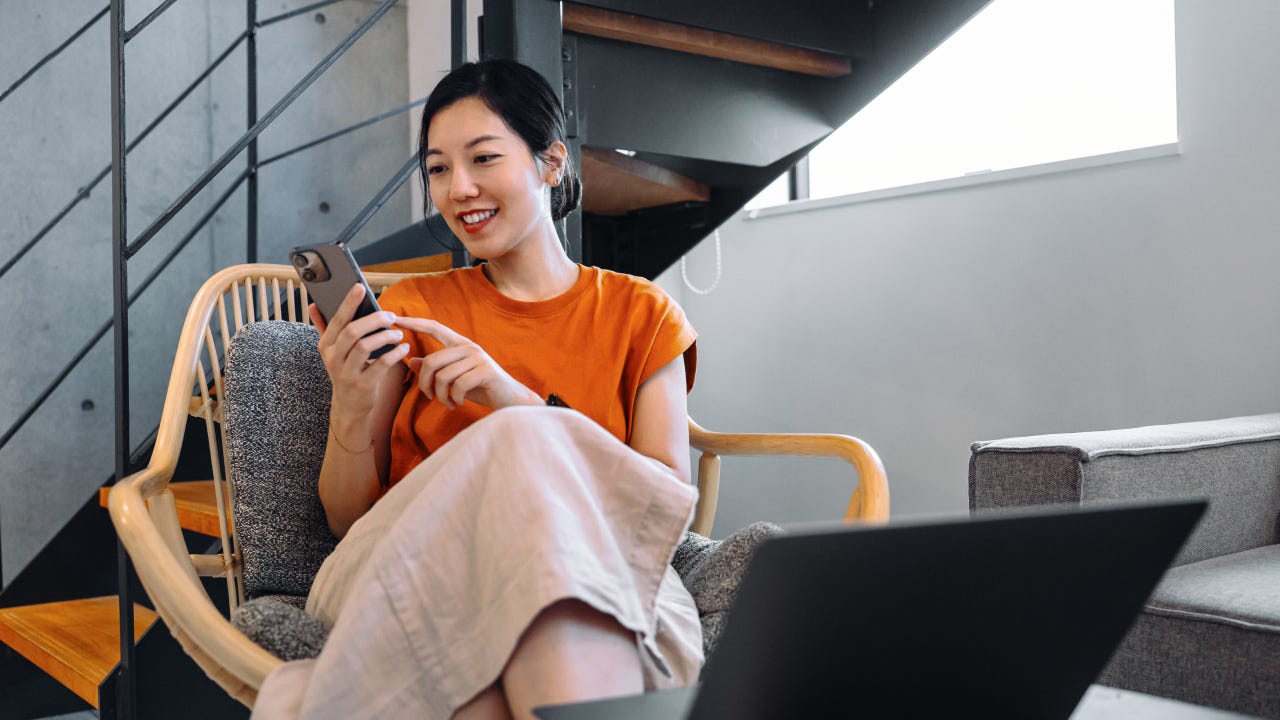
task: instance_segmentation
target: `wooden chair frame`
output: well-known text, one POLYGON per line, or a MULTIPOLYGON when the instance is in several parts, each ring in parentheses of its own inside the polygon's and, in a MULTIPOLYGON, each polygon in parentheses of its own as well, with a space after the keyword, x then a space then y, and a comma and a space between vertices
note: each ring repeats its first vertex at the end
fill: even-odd
MULTIPOLYGON (((250 264, 229 267, 205 281, 189 308, 179 342, 152 455, 147 466, 116 484, 109 494, 109 510, 113 522, 156 609, 176 639, 208 675, 236 699, 251 707, 266 676, 283 662, 233 628, 207 595, 198 577, 226 577, 231 608, 243 601, 237 540, 228 508, 235 478, 224 478, 216 424, 221 422, 222 374, 219 357, 237 330, 256 320, 285 320, 309 324, 306 291, 289 265, 250 264), (173 493, 168 487, 177 463, 189 415, 204 418, 209 445, 222 545, 221 555, 190 555, 183 539, 173 493)), ((700 451, 697 482, 700 493, 691 530, 709 536, 717 502, 721 455, 802 455, 841 457, 856 468, 858 480, 845 513, 845 521, 887 521, 890 499, 884 469, 874 450, 859 439, 839 435, 718 433, 707 431, 689 419, 690 445, 700 451)), ((409 274, 366 273, 367 281, 377 294, 409 274)))

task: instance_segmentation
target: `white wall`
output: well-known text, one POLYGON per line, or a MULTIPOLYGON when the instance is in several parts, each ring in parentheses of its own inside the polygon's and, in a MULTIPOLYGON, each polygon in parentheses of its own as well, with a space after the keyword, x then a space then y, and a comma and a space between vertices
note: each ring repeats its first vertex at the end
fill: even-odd
MULTIPOLYGON (((724 279, 712 296, 681 293, 683 304, 701 334, 699 371, 690 411, 704 426, 728 430, 841 432, 861 437, 876 446, 888 468, 894 516, 965 511, 968 446, 972 440, 1194 420, 1280 410, 1280 171, 1280 81, 1280 4, 1270 0, 1179 0, 1176 5, 1181 156, 749 220, 739 216, 722 228, 724 279)), ((837 518, 843 510, 849 483, 836 461, 749 461, 727 462, 716 536, 759 518, 786 521, 837 518)), ((704 242, 688 256, 693 282, 705 286, 715 270, 712 242, 704 242)), ((661 279, 667 287, 678 285, 678 265, 661 279)))

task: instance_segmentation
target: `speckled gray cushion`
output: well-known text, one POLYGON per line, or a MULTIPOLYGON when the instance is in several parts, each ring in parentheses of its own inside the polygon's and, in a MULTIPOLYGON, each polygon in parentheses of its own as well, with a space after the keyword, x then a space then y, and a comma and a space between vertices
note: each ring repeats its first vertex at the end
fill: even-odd
POLYGON ((248 324, 237 333, 226 353, 224 428, 227 444, 226 470, 236 486, 233 513, 243 565, 242 574, 248 601, 232 612, 232 624, 261 646, 286 661, 317 656, 329 632, 321 621, 305 614, 301 608, 320 565, 338 542, 328 529, 316 486, 327 440, 330 383, 316 347, 318 336, 314 328, 295 323, 269 321, 248 324))
POLYGON ((271 321, 248 324, 237 333, 226 353, 224 423, 228 454, 225 465, 236 489, 233 506, 247 598, 270 594, 306 596, 323 560, 338 542, 329 530, 317 486, 327 440, 331 386, 316 346, 318 336, 314 328, 296 323, 271 321))
POLYGON ((296 596, 262 596, 238 606, 231 618, 232 625, 256 643, 286 661, 318 657, 331 629, 322 621, 305 613, 302 608, 306 598, 296 596))
POLYGON ((772 523, 758 522, 737 531, 722 541, 714 541, 688 531, 675 553, 672 563, 695 602, 702 624, 705 657, 709 658, 714 650, 726 616, 749 561, 756 548, 767 538, 783 533, 783 529, 772 523))

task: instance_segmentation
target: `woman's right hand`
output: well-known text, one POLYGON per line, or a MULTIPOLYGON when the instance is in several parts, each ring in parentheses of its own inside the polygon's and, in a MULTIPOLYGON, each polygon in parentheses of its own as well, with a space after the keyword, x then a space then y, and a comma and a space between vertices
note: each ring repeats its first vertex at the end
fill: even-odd
POLYGON ((330 322, 326 324, 314 303, 308 307, 308 313, 320 333, 318 348, 331 380, 333 390, 331 412, 353 419, 367 417, 377 405, 380 380, 409 353, 409 345, 400 342, 404 333, 391 326, 397 316, 389 312, 374 313, 358 319, 352 319, 366 292, 362 284, 354 284, 330 322), (368 358, 374 350, 389 344, 398 345, 372 362, 368 358))

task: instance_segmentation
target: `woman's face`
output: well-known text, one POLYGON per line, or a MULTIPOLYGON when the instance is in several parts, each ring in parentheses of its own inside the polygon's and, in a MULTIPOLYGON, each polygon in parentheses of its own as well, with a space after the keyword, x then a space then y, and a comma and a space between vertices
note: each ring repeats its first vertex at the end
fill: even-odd
POLYGON ((555 233, 550 217, 548 182, 558 171, 549 164, 536 162, 526 144, 479 97, 468 97, 438 111, 428 126, 427 145, 428 188, 431 200, 451 229, 473 256, 488 259, 500 257, 538 233, 555 233))

